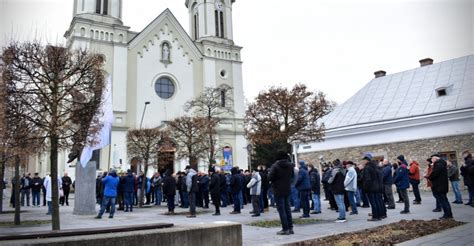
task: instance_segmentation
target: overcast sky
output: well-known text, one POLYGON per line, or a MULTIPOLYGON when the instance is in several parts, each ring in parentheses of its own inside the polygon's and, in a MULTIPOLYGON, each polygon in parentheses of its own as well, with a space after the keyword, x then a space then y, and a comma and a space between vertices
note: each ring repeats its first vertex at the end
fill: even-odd
MULTIPOLYGON (((234 26, 234 40, 237 45, 243 46, 242 57, 244 64, 244 91, 247 99, 251 100, 262 90, 272 85, 279 85, 291 87, 296 83, 304 83, 314 90, 321 90, 338 103, 342 103, 373 78, 373 72, 382 69, 390 74, 414 68, 419 66, 418 59, 429 57, 438 62, 474 53, 474 0, 283 0, 238 0, 233 4, 234 26)), ((69 25, 72 18, 73 0, 0 0, 0 46, 4 46, 9 39, 23 40, 38 37, 52 43, 64 43, 63 35, 69 25)), ((188 15, 184 0, 123 0, 123 22, 134 31, 140 31, 167 7, 171 10, 187 31, 188 29, 188 15)))

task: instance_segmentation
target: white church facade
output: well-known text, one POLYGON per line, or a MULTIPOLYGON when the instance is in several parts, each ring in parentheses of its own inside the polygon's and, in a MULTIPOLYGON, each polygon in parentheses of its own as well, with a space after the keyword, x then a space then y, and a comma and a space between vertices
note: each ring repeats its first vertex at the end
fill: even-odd
MULTIPOLYGON (((165 10, 140 32, 134 32, 122 22, 122 0, 74 0, 73 20, 65 34, 69 49, 84 49, 105 55, 106 60, 105 69, 112 80, 112 93, 114 120, 110 146, 104 149, 95 157, 99 162, 98 169, 118 168, 125 170, 129 168, 131 156, 127 155, 126 135, 128 130, 133 129, 159 127, 175 118, 185 115, 184 104, 200 94, 205 87, 228 89, 232 87, 232 97, 222 99, 232 101, 233 113, 225 117, 218 130, 218 163, 223 157, 222 150, 232 148, 232 161, 234 165, 247 166, 248 157, 246 148, 247 143, 244 137, 243 117, 245 112, 242 76, 241 48, 233 43, 232 6, 235 0, 186 0, 185 5, 189 11, 190 34, 187 33, 168 8, 165 10)), ((66 152, 60 158, 60 163, 64 165, 64 171, 74 171, 67 163, 66 152)), ((175 161, 174 170, 182 170, 187 163, 186 161, 175 161)), ((42 167, 35 166, 44 174, 50 168, 43 164, 42 167)), ((38 162, 47 163, 49 159, 44 155, 38 162)), ((202 163, 199 168, 206 169, 208 164, 202 163)))

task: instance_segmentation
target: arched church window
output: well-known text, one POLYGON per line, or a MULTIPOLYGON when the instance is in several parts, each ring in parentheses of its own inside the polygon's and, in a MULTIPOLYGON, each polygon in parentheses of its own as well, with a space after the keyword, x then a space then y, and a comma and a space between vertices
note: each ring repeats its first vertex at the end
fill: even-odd
POLYGON ((155 91, 160 98, 164 99, 168 99, 172 97, 174 95, 175 91, 175 86, 171 79, 169 77, 163 76, 165 77, 160 77, 155 83, 155 91))
POLYGON ((216 6, 215 14, 215 18, 216 36, 219 37, 224 38, 224 3, 220 0, 215 2, 215 8, 216 6))
POLYGON ((225 90, 221 90, 220 95, 221 103, 221 107, 226 107, 226 92, 225 90))

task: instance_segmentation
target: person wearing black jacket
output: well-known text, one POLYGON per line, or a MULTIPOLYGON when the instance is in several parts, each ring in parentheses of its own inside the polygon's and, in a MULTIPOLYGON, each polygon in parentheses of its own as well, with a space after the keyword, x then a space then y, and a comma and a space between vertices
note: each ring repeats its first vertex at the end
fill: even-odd
POLYGON ((25 197, 26 195, 27 206, 30 206, 30 198, 31 182, 30 173, 26 174, 24 174, 20 181, 21 202, 21 206, 25 206, 25 197))
POLYGON ((62 178, 62 187, 64 194, 64 196, 60 198, 60 203, 63 207, 65 203, 67 207, 68 206, 69 206, 68 200, 70 191, 70 186, 72 185, 72 181, 67 172, 65 172, 63 177, 62 178))
POLYGON ((260 202, 261 211, 260 212, 262 213, 269 208, 268 191, 270 187, 268 179, 268 170, 267 170, 265 165, 262 165, 259 170, 259 173, 261 177, 262 183, 261 187, 260 202))
POLYGON ((121 182, 123 183, 122 186, 123 190, 122 190, 124 198, 124 212, 133 212, 133 195, 135 187, 135 184, 136 180, 131 170, 129 170, 131 169, 127 170, 127 175, 123 178, 121 182))
POLYGON ((216 171, 214 166, 211 166, 209 170, 209 174, 211 177, 209 184, 209 192, 211 196, 211 199, 215 207, 215 211, 214 216, 219 216, 220 214, 220 205, 221 185, 221 181, 222 183, 221 177, 216 171))
POLYGON ((369 203, 370 204, 366 193, 364 192, 363 185, 364 169, 365 165, 363 164, 358 164, 358 167, 356 168, 357 174, 357 184, 360 200, 359 198, 360 201, 358 201, 360 206, 360 202, 361 200, 362 202, 361 207, 365 208, 369 208, 370 207, 369 203))
POLYGON ((32 198, 32 205, 35 206, 39 207, 40 205, 40 195, 43 182, 43 181, 38 175, 38 173, 35 173, 33 178, 31 182, 32 198))
POLYGON ((474 163, 472 158, 472 154, 469 151, 465 150, 467 151, 463 151, 463 156, 465 163, 461 166, 460 170, 464 180, 464 184, 468 189, 469 199, 467 203, 465 203, 465 205, 469 205, 473 207, 474 207, 474 163))
POLYGON ((240 203, 241 201, 239 196, 242 194, 243 181, 241 176, 237 167, 233 167, 231 170, 231 175, 232 173, 230 184, 232 197, 234 205, 234 210, 230 213, 233 214, 240 214, 241 212, 241 205, 240 203))
POLYGON ((279 235, 287 235, 294 234, 293 227, 292 217, 290 204, 291 180, 293 176, 294 169, 292 165, 289 161, 288 154, 284 151, 277 151, 277 160, 272 166, 268 174, 268 179, 273 189, 278 212, 282 226, 282 230, 276 233, 279 235))
POLYGON ((436 199, 440 204, 443 210, 444 214, 440 219, 448 219, 453 218, 452 211, 448 200, 447 195, 449 189, 449 185, 447 165, 446 161, 440 158, 441 157, 437 154, 430 156, 433 163, 433 169, 431 173, 428 178, 432 183, 432 191, 436 199))
POLYGON ((346 172, 344 168, 343 170, 341 163, 339 162, 335 162, 336 165, 331 172, 331 176, 328 182, 331 186, 331 190, 334 195, 338 208, 339 213, 339 217, 337 218, 336 222, 340 223, 346 221, 345 215, 346 209, 344 201, 345 188, 344 183, 346 172))
POLYGON ((310 213, 312 214, 317 214, 321 213, 321 204, 320 200, 321 186, 320 176, 317 167, 316 169, 312 164, 308 165, 310 171, 309 172, 311 186, 313 205, 314 211, 310 213))
POLYGON ((377 169, 377 163, 371 160, 371 156, 369 155, 364 156, 362 161, 363 165, 365 165, 364 169, 363 180, 363 191, 367 194, 372 211, 372 218, 368 219, 368 221, 380 221, 383 217, 383 213, 382 208, 384 205, 382 200, 382 203, 378 197, 378 193, 382 191, 383 187, 383 181, 381 184, 383 177, 379 178, 379 173, 377 169))
POLYGON ((176 185, 176 180, 173 176, 171 170, 167 170, 164 177, 162 181, 162 189, 163 193, 166 197, 167 200, 168 212, 167 214, 172 215, 174 214, 175 205, 176 185))
POLYGON ((332 210, 338 210, 337 204, 333 193, 331 189, 331 185, 328 182, 331 176, 332 168, 328 165, 324 168, 322 179, 323 188, 325 192, 325 197, 329 202, 331 211, 332 210))

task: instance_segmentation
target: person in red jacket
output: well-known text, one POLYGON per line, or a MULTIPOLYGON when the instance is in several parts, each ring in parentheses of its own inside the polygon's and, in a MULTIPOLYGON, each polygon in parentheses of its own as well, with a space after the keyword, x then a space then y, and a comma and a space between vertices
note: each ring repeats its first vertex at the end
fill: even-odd
POLYGON ((415 198, 413 205, 414 204, 421 204, 421 198, 419 189, 420 179, 420 174, 419 163, 411 159, 408 161, 410 162, 409 171, 409 180, 412 187, 415 198))

